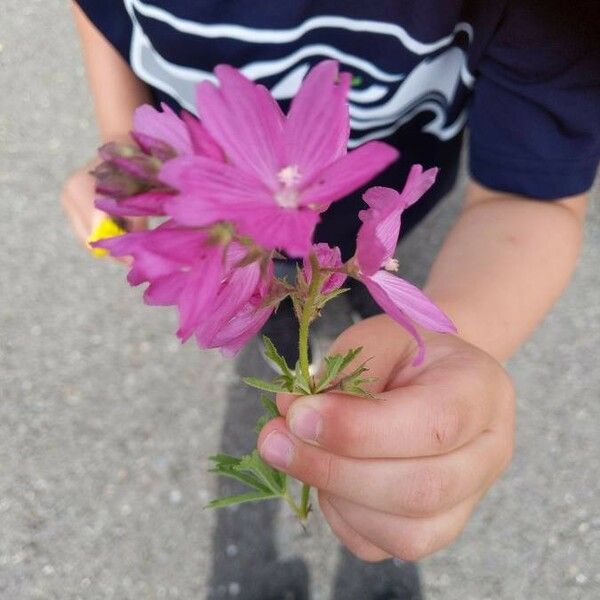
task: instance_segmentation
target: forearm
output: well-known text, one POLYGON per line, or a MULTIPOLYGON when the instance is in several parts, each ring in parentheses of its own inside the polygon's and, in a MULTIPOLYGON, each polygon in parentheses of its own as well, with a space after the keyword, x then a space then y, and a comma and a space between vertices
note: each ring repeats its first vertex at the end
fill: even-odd
POLYGON ((426 293, 453 319, 462 338, 501 360, 507 359, 532 332, 568 284, 579 254, 586 198, 581 196, 554 202, 534 201, 495 192, 471 183, 463 210, 447 238, 432 267, 425 289, 426 293))
POLYGON ((151 95, 147 86, 137 78, 126 62, 115 49, 94 26, 80 8, 73 1, 72 5, 75 22, 80 38, 89 83, 93 98, 98 127, 103 141, 123 138, 131 131, 133 113, 138 106, 151 101, 151 95))

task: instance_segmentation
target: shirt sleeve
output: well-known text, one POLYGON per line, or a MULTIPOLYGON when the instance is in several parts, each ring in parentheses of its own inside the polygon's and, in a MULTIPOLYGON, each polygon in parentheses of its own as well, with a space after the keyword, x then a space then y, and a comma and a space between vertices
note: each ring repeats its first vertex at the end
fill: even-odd
POLYGON ((561 0, 546 0, 539 2, 517 0, 508 5, 504 18, 480 61, 470 111, 470 170, 474 179, 489 188, 539 199, 552 200, 584 192, 590 189, 597 171, 600 155, 600 2, 576 2, 566 3, 561 0))
POLYGON ((129 63, 129 56, 132 31, 132 23, 123 0, 75 0, 76 2, 93 24, 102 34, 119 52, 129 63))

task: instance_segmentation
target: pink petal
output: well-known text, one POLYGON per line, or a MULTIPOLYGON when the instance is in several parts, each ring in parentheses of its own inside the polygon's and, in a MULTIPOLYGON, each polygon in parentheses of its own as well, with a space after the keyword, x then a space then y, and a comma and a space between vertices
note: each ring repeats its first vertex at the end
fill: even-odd
POLYGON ((356 258, 361 271, 365 274, 375 273, 387 259, 393 256, 397 245, 400 232, 402 212, 420 198, 434 183, 437 172, 436 168, 423 172, 421 165, 413 165, 401 194, 390 188, 382 187, 372 187, 365 192, 363 198, 370 208, 359 213, 359 217, 363 222, 358 234, 356 258))
POLYGON ((456 330, 451 320, 418 288, 401 278, 388 272, 381 270, 369 278, 382 288, 393 303, 416 323, 432 331, 443 333, 455 333, 456 330))
POLYGON ((195 154, 207 157, 220 162, 225 162, 225 156, 223 151, 214 139, 210 135, 204 126, 197 118, 186 111, 182 111, 182 118, 188 128, 191 138, 195 154))
POLYGON ((210 307, 221 284, 223 276, 222 248, 215 246, 211 252, 191 266, 186 283, 179 297, 178 302, 180 321, 180 325, 177 335, 185 342, 196 330, 202 318, 210 318, 210 307))
MULTIPOLYGON (((337 247, 332 248, 327 244, 323 243, 313 244, 311 255, 313 253, 316 255, 318 263, 321 268, 337 269, 343 266, 340 249, 337 247)), ((322 294, 327 294, 341 287, 347 277, 345 273, 333 273, 327 277, 322 285, 320 290, 322 294)), ((305 280, 309 285, 312 280, 312 267, 309 259, 305 258, 303 262, 303 272, 305 280)))
POLYGON ((423 196, 435 182, 439 168, 431 168, 423 172, 422 165, 414 164, 411 169, 401 195, 404 204, 404 208, 408 208, 423 196))
POLYGON ((119 200, 115 200, 108 198, 97 198, 95 202, 96 208, 114 216, 161 216, 165 214, 163 206, 164 200, 171 195, 164 192, 147 192, 119 200))
POLYGON ((257 179, 230 165, 201 157, 180 157, 165 163, 160 172, 160 179, 182 193, 171 197, 164 207, 167 213, 181 223, 197 226, 207 225, 220 220, 236 220, 239 212, 246 214, 258 205, 272 207, 276 206, 271 193, 257 179))
POLYGON ((377 187, 368 190, 363 197, 365 200, 370 199, 380 201, 385 198, 390 202, 386 207, 387 213, 382 210, 373 208, 361 211, 358 216, 363 222, 357 236, 356 251, 356 258, 361 272, 366 275, 371 275, 381 268, 385 260, 389 258, 394 254, 399 235, 401 210, 390 210, 394 205, 394 201, 401 197, 394 189, 377 187))
POLYGON ((399 155, 398 151, 383 142, 373 141, 363 145, 344 156, 323 170, 309 187, 302 191, 300 198, 302 205, 315 205, 324 210, 334 201, 341 199, 366 183, 392 163, 399 155))
POLYGON ((247 173, 258 178, 274 190, 278 184, 276 176, 281 167, 283 151, 282 136, 284 118, 279 107, 265 88, 250 81, 234 68, 226 65, 221 65, 214 69, 220 83, 219 89, 209 82, 202 82, 197 89, 198 112, 206 129, 223 149, 229 161, 247 173))
POLYGON ((204 346, 217 335, 219 331, 241 311, 255 293, 260 277, 260 267, 256 262, 243 268, 234 268, 227 281, 223 283, 211 305, 211 312, 210 319, 205 319, 196 331, 196 339, 204 346))
POLYGON ((133 125, 134 131, 156 138, 165 142, 180 154, 185 155, 193 153, 192 143, 188 129, 184 123, 167 104, 161 103, 162 112, 147 104, 137 108, 134 114, 133 125))
POLYGON ((305 256, 309 250, 314 229, 320 217, 315 211, 301 207, 297 209, 280 207, 275 201, 271 193, 256 179, 231 166, 200 157, 180 157, 165 163, 160 173, 160 180, 184 192, 170 198, 165 205, 166 212, 180 223, 195 226, 208 225, 221 220, 234 221, 238 233, 252 237, 255 242, 267 249, 279 248, 293 256, 305 256))
POLYGON ((420 351, 412 365, 419 365, 424 358, 425 348, 424 342, 413 323, 416 323, 428 329, 442 333, 450 333, 456 331, 454 326, 447 316, 434 305, 419 289, 398 277, 384 271, 379 271, 375 275, 361 279, 374 299, 386 313, 404 327, 417 342, 420 351))
POLYGON ((285 143, 286 165, 296 165, 303 179, 302 183, 308 183, 325 167, 345 154, 350 131, 347 96, 351 81, 350 73, 338 73, 338 62, 331 60, 327 60, 320 63, 309 72, 297 94, 292 101, 285 126, 285 143))
POLYGON ((149 305, 171 306, 176 305, 187 281, 188 275, 186 272, 176 271, 153 280, 144 293, 144 302, 149 305))
POLYGON ((267 249, 279 249, 287 253, 289 257, 305 257, 310 250, 314 230, 319 220, 319 215, 315 211, 303 208, 297 209, 286 209, 275 205, 268 207, 257 205, 246 212, 237 214, 236 223, 239 232, 249 236, 259 245, 267 249))
POLYGON ((256 335, 267 321, 273 311, 273 307, 258 308, 248 305, 226 325, 222 328, 210 342, 210 346, 203 347, 219 347, 225 356, 233 356, 237 354, 250 339, 256 335))

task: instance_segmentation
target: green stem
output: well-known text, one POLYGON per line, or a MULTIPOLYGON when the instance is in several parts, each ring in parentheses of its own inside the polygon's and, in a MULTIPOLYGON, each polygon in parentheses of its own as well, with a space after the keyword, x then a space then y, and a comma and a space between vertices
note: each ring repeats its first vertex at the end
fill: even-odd
POLYGON ((315 301, 319 291, 321 280, 321 274, 317 259, 314 254, 311 254, 310 259, 312 274, 308 295, 303 305, 301 317, 299 323, 299 360, 300 370, 304 379, 309 385, 312 391, 312 387, 309 368, 309 332, 310 324, 314 316, 315 305, 315 301))
MULTIPOLYGON (((308 383, 310 391, 314 392, 314 385, 311 379, 309 367, 309 333, 310 325, 315 315, 315 305, 320 289, 322 277, 322 273, 315 255, 311 254, 309 259, 311 266, 312 275, 307 296, 303 305, 299 323, 299 367, 304 380, 308 383)), ((288 502, 301 522, 305 521, 310 510, 310 486, 303 483, 299 507, 288 495, 288 502)))
POLYGON ((310 510, 310 493, 311 487, 307 484, 303 484, 302 489, 300 508, 302 519, 306 519, 310 510))

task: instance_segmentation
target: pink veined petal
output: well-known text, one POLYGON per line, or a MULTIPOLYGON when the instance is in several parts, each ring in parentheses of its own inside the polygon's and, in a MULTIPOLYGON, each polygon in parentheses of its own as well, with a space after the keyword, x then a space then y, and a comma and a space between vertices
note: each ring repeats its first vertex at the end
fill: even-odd
POLYGON ((170 197, 165 204, 165 212, 181 223, 196 226, 208 225, 220 220, 237 220, 238 213, 248 216, 256 207, 276 208, 272 195, 261 182, 230 165, 205 158, 197 157, 181 157, 165 163, 160 172, 160 179, 181 192, 170 197))
POLYGON ((163 206, 165 199, 172 195, 164 192, 147 192, 119 200, 115 200, 108 198, 97 198, 94 205, 100 210, 114 216, 161 216, 165 214, 163 206))
MULTIPOLYGON (((337 247, 331 247, 325 243, 313 244, 311 253, 315 253, 318 263, 321 268, 327 268, 334 269, 341 268, 343 264, 341 257, 341 250, 337 247)), ((345 273, 333 273, 327 277, 322 285, 320 290, 322 294, 327 294, 334 291, 342 286, 347 277, 345 273)), ((310 284, 312 277, 312 267, 308 257, 303 260, 303 273, 306 281, 310 284)))
POLYGON ((163 277, 188 266, 205 252, 205 243, 206 235, 202 232, 183 229, 174 230, 170 221, 166 222, 156 229, 148 231, 130 233, 96 242, 93 246, 105 248, 110 251, 113 256, 133 256, 133 264, 128 274, 127 278, 130 285, 136 286, 146 281, 151 281, 163 277))
POLYGON ((210 318, 210 309, 223 277, 222 248, 214 247, 211 252, 191 266, 186 283, 179 297, 178 303, 180 318, 180 325, 177 335, 185 342, 194 332, 203 318, 210 318))
POLYGON ((321 62, 308 73, 300 89, 292 101, 285 126, 285 143, 286 165, 296 165, 302 178, 301 184, 309 183, 318 172, 345 154, 350 130, 347 97, 351 81, 350 73, 339 73, 337 60, 326 60, 321 62))
POLYGON ((388 272, 381 270, 371 276, 371 280, 378 284, 399 309, 403 311, 412 321, 432 331, 443 333, 455 333, 456 329, 451 321, 420 289, 401 278, 388 272))
POLYGON ((203 344, 213 338, 219 330, 223 327, 243 309, 255 292, 260 278, 260 267, 257 262, 242 268, 234 268, 230 276, 221 286, 211 306, 211 317, 202 322, 196 332, 196 337, 203 344))
POLYGON ((412 166, 403 190, 400 195, 404 204, 404 208, 408 208, 423 196, 435 182, 439 168, 431 168, 425 171, 421 165, 416 164, 412 166))
POLYGON ((134 114, 133 127, 134 131, 156 138, 165 142, 180 154, 185 155, 193 153, 192 143, 189 132, 185 124, 167 104, 161 103, 162 112, 147 104, 137 108, 134 114))
POLYGON ((399 155, 397 150, 382 142, 373 141, 367 143, 352 151, 324 169, 300 195, 300 201, 302 205, 317 205, 324 211, 331 203, 342 198, 363 185, 391 164, 399 155))
POLYGON ((370 209, 359 212, 359 217, 363 222, 358 232, 356 244, 356 260, 362 273, 366 275, 371 275, 379 270, 385 261, 393 255, 398 237, 400 225, 400 212, 391 212, 385 218, 377 209, 370 209))
POLYGON ((398 277, 384 271, 380 271, 370 277, 365 277, 361 279, 368 289, 371 295, 387 314, 404 327, 415 339, 419 347, 419 353, 412 365, 417 365, 421 363, 424 357, 424 343, 413 323, 416 323, 430 330, 442 333, 451 333, 457 331, 448 317, 427 298, 419 289, 398 277))
POLYGON ((193 115, 186 111, 182 111, 182 118, 188 128, 192 142, 194 153, 201 156, 205 156, 220 162, 225 162, 225 156, 223 150, 211 136, 201 122, 193 115))
POLYGON ((364 193, 363 198, 370 208, 359 213, 359 217, 363 222, 358 234, 356 258, 361 271, 365 274, 371 274, 376 272, 388 258, 392 257, 395 251, 400 233, 402 212, 408 207, 416 202, 434 183, 437 172, 435 168, 423 172, 421 165, 413 165, 403 190, 401 194, 390 188, 373 186, 364 193))
POLYGON ((314 230, 320 218, 317 212, 306 208, 292 209, 286 209, 273 204, 272 208, 259 205, 237 213, 235 221, 239 232, 250 237, 258 244, 267 249, 279 249, 287 253, 291 257, 305 257, 310 250, 314 230))
POLYGON ((187 272, 177 271, 156 279, 152 281, 144 293, 144 302, 149 305, 172 306, 178 303, 179 297, 185 286, 188 276, 187 272))
POLYGON ((204 346, 213 348, 219 347, 223 355, 231 357, 236 355, 244 346, 247 342, 257 334, 266 322, 274 310, 272 307, 258 308, 253 306, 247 305, 244 309, 222 328, 210 342, 210 346, 204 346))
POLYGON ((363 196, 364 201, 371 205, 371 208, 359 212, 359 217, 365 225, 371 224, 374 228, 374 233, 378 241, 386 251, 386 258, 392 256, 395 251, 400 233, 401 223, 401 216, 405 207, 401 195, 395 190, 391 188, 381 187, 374 187, 367 190, 363 196))
POLYGON ((247 173, 256 176, 273 190, 278 186, 277 174, 282 166, 283 152, 282 142, 283 118, 281 111, 266 89, 250 81, 234 68, 227 65, 218 65, 215 70, 220 84, 219 88, 207 81, 200 83, 197 90, 198 113, 206 129, 223 149, 230 162, 247 173))
POLYGON ((422 363, 425 355, 425 345, 423 340, 413 323, 396 305, 382 288, 371 277, 367 277, 360 279, 364 284, 373 298, 386 313, 403 327, 415 340, 418 346, 418 352, 412 364, 416 366, 422 363))

